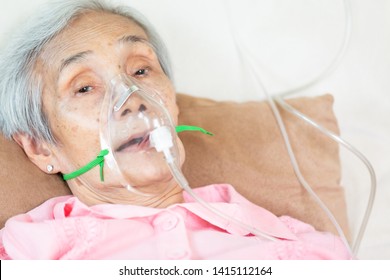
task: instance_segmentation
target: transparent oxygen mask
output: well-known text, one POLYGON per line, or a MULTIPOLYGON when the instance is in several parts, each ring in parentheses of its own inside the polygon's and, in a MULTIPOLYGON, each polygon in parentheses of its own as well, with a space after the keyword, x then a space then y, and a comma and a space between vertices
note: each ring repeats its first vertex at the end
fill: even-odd
POLYGON ((73 168, 74 172, 63 175, 65 180, 75 179, 81 181, 82 185, 91 187, 98 185, 105 188, 116 187, 123 187, 140 195, 156 195, 166 191, 160 186, 170 184, 155 184, 158 182, 172 179, 170 168, 167 163, 175 165, 180 169, 180 162, 177 136, 172 118, 163 100, 158 92, 132 79, 125 74, 119 74, 107 84, 101 107, 99 129, 101 150, 97 158, 79 169, 73 168), (88 172, 100 164, 100 182, 96 171, 88 172))
POLYGON ((126 75, 122 74, 111 80, 111 88, 110 92, 106 94, 102 105, 100 134, 102 150, 109 150, 105 159, 107 167, 117 174, 122 186, 130 190, 143 194, 152 194, 163 191, 148 187, 137 186, 132 180, 135 174, 142 174, 146 170, 150 170, 153 172, 169 172, 166 162, 180 166, 180 162, 176 136, 175 127, 170 115, 164 104, 163 100, 157 92, 147 87, 136 82, 126 75))

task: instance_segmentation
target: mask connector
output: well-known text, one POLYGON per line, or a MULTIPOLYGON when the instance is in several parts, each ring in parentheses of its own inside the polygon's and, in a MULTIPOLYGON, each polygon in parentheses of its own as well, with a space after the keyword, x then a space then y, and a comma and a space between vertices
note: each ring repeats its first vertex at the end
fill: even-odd
POLYGON ((150 134, 150 141, 151 145, 155 148, 157 152, 163 152, 166 160, 168 164, 173 163, 174 159, 169 149, 173 147, 173 140, 172 135, 169 128, 166 126, 162 126, 153 130, 150 134))

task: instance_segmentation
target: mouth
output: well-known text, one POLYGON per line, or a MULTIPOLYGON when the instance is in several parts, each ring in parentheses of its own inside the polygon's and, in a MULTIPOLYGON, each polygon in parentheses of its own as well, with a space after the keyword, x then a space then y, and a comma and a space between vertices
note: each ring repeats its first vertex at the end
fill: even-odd
POLYGON ((135 152, 146 149, 150 147, 149 133, 145 133, 139 134, 133 136, 127 140, 117 148, 115 150, 116 152, 120 152, 124 151, 129 152, 135 152))

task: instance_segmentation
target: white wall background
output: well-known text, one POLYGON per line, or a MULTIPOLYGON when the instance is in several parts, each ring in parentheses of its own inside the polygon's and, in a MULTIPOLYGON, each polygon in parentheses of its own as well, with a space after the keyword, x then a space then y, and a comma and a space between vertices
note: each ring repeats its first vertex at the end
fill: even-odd
MULTIPOLYGON (((177 91, 222 100, 234 100, 241 101, 264 98, 264 94, 258 89, 250 71, 235 47, 233 34, 239 37, 240 41, 253 55, 253 60, 258 66, 258 73, 269 91, 273 93, 289 89, 303 84, 319 75, 337 53, 344 36, 345 16, 341 0, 187 0, 122 0, 145 14, 164 38, 172 57, 177 91)), ((345 56, 335 72, 308 90, 303 91, 298 95, 316 95, 329 92, 335 96, 335 110, 341 126, 342 136, 357 147, 372 163, 377 173, 378 187, 376 202, 359 257, 364 258, 381 258, 390 259, 390 209, 389 205, 390 195, 390 0, 351 0, 352 14, 352 30, 350 44, 345 56)), ((344 176, 343 183, 350 198, 349 208, 352 225, 355 229, 362 213, 369 186, 368 174, 363 165, 352 156, 343 151, 342 155, 344 176)), ((8 1, 0 0, 0 45, 5 43, 9 34, 43 3, 50 0, 18 0, 8 1)))

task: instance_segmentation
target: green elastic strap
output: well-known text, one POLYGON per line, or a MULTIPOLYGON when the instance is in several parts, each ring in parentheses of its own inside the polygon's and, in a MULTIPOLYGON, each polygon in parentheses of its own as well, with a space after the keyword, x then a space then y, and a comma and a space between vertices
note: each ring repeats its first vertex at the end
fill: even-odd
POLYGON ((199 131, 205 134, 213 136, 213 133, 210 132, 205 130, 205 129, 199 127, 186 125, 179 125, 175 127, 177 133, 179 133, 185 131, 199 131))
MULTIPOLYGON (((98 165, 100 165, 100 179, 103 183, 104 181, 104 176, 103 172, 104 164, 104 157, 110 152, 106 149, 100 152, 96 159, 95 159, 79 169, 71 173, 67 174, 63 174, 63 178, 65 181, 73 179, 89 171, 93 168, 98 165)), ((185 131, 199 131, 205 134, 209 135, 213 135, 213 134, 200 127, 185 125, 178 125, 180 126, 176 126, 176 132, 179 133, 185 131)))
POLYGON ((104 176, 103 172, 104 164, 104 157, 110 152, 106 149, 100 152, 96 159, 95 159, 89 163, 77 170, 71 173, 67 174, 63 174, 63 178, 65 181, 76 178, 77 177, 87 172, 93 168, 98 165, 100 165, 100 179, 103 183, 104 181, 104 176))

